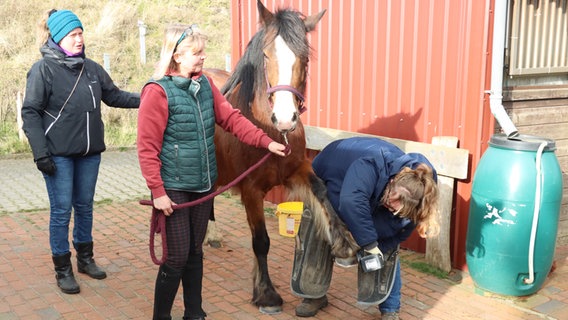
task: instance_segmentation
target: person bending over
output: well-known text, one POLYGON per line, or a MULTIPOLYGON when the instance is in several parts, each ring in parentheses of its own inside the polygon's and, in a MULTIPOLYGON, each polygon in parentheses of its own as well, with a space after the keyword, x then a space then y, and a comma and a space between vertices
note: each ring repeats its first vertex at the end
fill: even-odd
MULTIPOLYGON (((323 180, 327 188, 328 199, 339 216, 346 225, 357 243, 362 249, 362 254, 381 255, 385 253, 391 253, 416 230, 421 237, 432 237, 440 233, 436 215, 438 198, 437 177, 436 172, 431 164, 423 155, 416 153, 405 153, 393 144, 377 138, 367 137, 355 137, 335 141, 324 148, 314 159, 312 165, 317 176, 323 180)), ((400 264, 397 259, 392 290, 379 306, 383 319, 397 319, 401 304, 401 285, 400 264)), ((302 317, 313 316, 329 303, 325 293, 322 297, 314 299, 306 298, 296 307, 296 315, 302 317)), ((336 259, 336 263, 347 263, 342 260, 336 259)))

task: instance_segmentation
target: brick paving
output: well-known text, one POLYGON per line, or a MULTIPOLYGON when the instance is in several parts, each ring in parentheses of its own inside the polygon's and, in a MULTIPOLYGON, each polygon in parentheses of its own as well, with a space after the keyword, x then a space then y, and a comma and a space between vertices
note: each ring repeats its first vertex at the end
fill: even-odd
MULTIPOLYGON (((150 209, 138 204, 138 200, 145 197, 147 190, 141 177, 134 152, 104 152, 100 178, 97 188, 94 231, 96 260, 108 273, 107 279, 97 281, 75 271, 82 293, 75 295, 62 294, 56 287, 48 242, 48 211, 43 180, 30 159, 0 159, 1 177, 0 202, 0 319, 150 319, 152 312, 153 289, 157 268, 150 259, 148 248, 150 209)), ((557 247, 555 258, 556 269, 549 276, 540 291, 528 297, 507 297, 491 294, 476 288, 467 273, 454 270, 450 279, 439 279, 411 268, 409 262, 424 261, 424 254, 408 251, 402 251, 403 291, 401 319, 568 319, 568 245, 557 247)), ((274 315, 263 315, 251 304, 253 256, 251 241, 244 210, 236 197, 221 195, 215 201, 218 225, 224 237, 222 248, 205 247, 204 306, 209 319, 295 319, 294 308, 301 300, 290 292, 289 279, 293 256, 294 239, 280 236, 278 232, 278 219, 268 211, 266 220, 271 238, 269 265, 272 280, 285 301, 282 314, 274 315)), ((331 287, 328 294, 330 305, 322 310, 312 319, 381 319, 376 307, 363 307, 356 304, 356 268, 344 269, 335 267, 331 287)), ((174 319, 182 319, 183 307, 180 288, 172 313, 174 319)), ((268 202, 267 207, 276 207, 268 202)))

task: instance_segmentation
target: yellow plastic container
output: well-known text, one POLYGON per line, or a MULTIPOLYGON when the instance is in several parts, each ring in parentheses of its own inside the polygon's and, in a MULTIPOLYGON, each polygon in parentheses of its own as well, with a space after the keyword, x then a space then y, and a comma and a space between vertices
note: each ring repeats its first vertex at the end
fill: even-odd
POLYGON ((303 202, 283 202, 278 205, 276 210, 276 214, 279 218, 279 231, 280 235, 287 237, 295 237, 298 231, 300 224, 301 218, 303 211, 303 202))

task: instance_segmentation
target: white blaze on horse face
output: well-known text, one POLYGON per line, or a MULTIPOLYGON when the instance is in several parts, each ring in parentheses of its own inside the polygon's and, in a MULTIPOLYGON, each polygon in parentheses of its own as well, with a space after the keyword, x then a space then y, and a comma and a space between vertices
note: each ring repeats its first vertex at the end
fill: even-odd
MULTIPOLYGON (((293 93, 289 91, 278 91, 273 93, 273 116, 275 117, 276 121, 275 125, 279 131, 288 131, 294 129, 296 124, 296 108, 294 102, 295 98, 293 93)), ((275 50, 278 63, 278 83, 274 85, 286 85, 291 86, 293 71, 293 67, 296 60, 296 57, 292 51, 284 41, 280 35, 275 38, 275 50)))

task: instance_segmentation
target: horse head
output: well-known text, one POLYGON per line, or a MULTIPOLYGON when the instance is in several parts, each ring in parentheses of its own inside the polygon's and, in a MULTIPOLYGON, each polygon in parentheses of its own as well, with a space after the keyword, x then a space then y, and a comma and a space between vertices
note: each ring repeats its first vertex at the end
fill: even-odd
POLYGON ((310 47, 307 37, 307 33, 313 30, 325 12, 324 10, 317 14, 305 17, 299 12, 284 10, 273 13, 266 9, 262 3, 258 0, 257 5, 259 12, 260 22, 264 29, 264 44, 262 50, 264 57, 264 70, 266 77, 266 95, 272 111, 270 119, 277 130, 283 133, 294 130, 299 119, 299 115, 305 110, 304 103, 304 96, 310 51, 310 47))
POLYGON ((304 110, 304 95, 306 84, 307 70, 311 49, 307 37, 307 33, 314 30, 316 25, 322 17, 326 10, 311 16, 305 16, 300 12, 290 9, 281 9, 274 13, 270 11, 258 0, 257 4, 261 28, 252 38, 230 77, 221 89, 233 106, 240 108, 243 114, 256 119, 261 125, 273 127, 284 134, 295 129, 300 115, 304 110))

